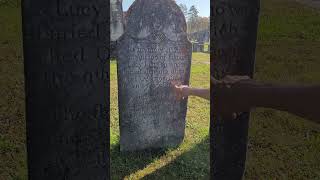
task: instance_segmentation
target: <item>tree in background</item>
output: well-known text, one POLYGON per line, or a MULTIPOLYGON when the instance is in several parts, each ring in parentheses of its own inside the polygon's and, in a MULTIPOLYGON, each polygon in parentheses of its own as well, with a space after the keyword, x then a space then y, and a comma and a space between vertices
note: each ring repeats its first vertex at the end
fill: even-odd
POLYGON ((198 17, 199 12, 195 6, 193 5, 192 5, 189 10, 188 15, 189 19, 188 17, 188 26, 189 32, 196 32, 194 31, 197 26, 198 22, 197 22, 199 15, 198 17))
POLYGON ((193 28, 194 32, 205 30, 208 30, 210 25, 210 21, 209 17, 198 17, 197 20, 197 26, 193 28))
POLYGON ((191 6, 189 10, 188 11, 188 7, 184 4, 180 3, 179 6, 185 17, 187 22, 187 33, 191 33, 209 29, 210 20, 209 17, 203 17, 199 16, 199 12, 195 5, 191 6))
POLYGON ((184 4, 180 4, 180 6, 179 4, 180 8, 182 11, 187 21, 188 19, 188 9, 186 5, 184 4))

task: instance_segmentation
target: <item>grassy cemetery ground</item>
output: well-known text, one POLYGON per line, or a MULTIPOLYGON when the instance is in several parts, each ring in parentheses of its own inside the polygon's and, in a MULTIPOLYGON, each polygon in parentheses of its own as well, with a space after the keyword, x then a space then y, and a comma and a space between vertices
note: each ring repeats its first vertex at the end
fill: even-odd
MULTIPOLYGON (((262 10, 257 48, 256 79, 271 82, 281 82, 320 83, 320 11, 305 7, 290 0, 262 0, 262 10)), ((295 116, 282 112, 269 109, 256 109, 253 113, 250 123, 249 138, 249 149, 247 162, 246 179, 318 179, 320 175, 320 126, 295 116)), ((118 124, 116 100, 116 77, 115 72, 116 65, 112 61, 111 68, 112 86, 111 123, 112 131, 111 142, 112 178, 126 177, 130 179, 140 178, 151 179, 208 179, 209 162, 208 145, 209 103, 198 98, 191 98, 188 111, 186 137, 184 143, 178 148, 160 152, 135 153, 124 156, 118 153, 118 124)), ((23 180, 27 179, 24 97, 23 64, 21 46, 21 26, 20 9, 1 4, 0 9, 0 154, 0 180, 23 180)), ((208 54, 198 53, 193 56, 191 83, 194 86, 208 87, 209 75, 208 54)))
MULTIPOLYGON (((262 0, 261 17, 258 36, 256 70, 255 78, 262 81, 284 83, 320 83, 320 9, 313 9, 291 1, 281 0, 262 0)), ((257 109, 253 114, 250 124, 249 137, 249 149, 246 175, 247 179, 319 179, 320 175, 320 126, 295 116, 282 112, 269 109, 257 109)))

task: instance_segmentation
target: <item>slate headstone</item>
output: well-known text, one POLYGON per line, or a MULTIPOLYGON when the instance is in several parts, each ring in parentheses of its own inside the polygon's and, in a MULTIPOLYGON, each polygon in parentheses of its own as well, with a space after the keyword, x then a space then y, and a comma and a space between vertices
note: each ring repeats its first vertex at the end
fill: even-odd
POLYGON ((187 109, 187 98, 181 101, 177 101, 171 84, 173 82, 184 84, 189 84, 191 60, 191 44, 187 39, 185 18, 178 5, 173 0, 136 0, 128 11, 128 18, 127 27, 124 35, 120 39, 118 55, 118 77, 120 132, 120 147, 121 151, 128 151, 141 150, 151 148, 164 148, 177 146, 181 143, 184 137, 185 127, 185 121, 187 109))
POLYGON ((109 64, 108 59, 109 37, 109 2, 102 0, 55 0, 51 1, 35 0, 23 0, 22 4, 24 58, 25 69, 26 115, 28 163, 28 176, 30 180, 55 180, 59 179, 86 180, 109 180, 109 64))
MULTIPOLYGON (((253 77, 254 67, 257 32, 259 16, 260 4, 260 0, 214 0, 211 4, 211 42, 213 43, 211 49, 212 54, 211 59, 211 73, 215 78, 220 79, 227 75, 248 75, 253 77)), ((211 121, 210 125, 211 153, 211 179, 242 179, 244 173, 246 157, 248 132, 249 112, 244 112, 238 115, 236 119, 223 119, 212 112, 215 107, 214 96, 211 96, 211 121)), ((214 94, 213 90, 211 93, 214 94)))

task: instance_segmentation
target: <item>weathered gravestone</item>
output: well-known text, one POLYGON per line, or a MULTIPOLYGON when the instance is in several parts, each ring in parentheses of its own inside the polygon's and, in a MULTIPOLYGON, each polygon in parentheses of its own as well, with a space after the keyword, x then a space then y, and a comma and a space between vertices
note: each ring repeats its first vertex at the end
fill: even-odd
POLYGON ((201 47, 201 44, 199 43, 197 44, 196 45, 196 52, 202 52, 201 49, 202 51, 201 47))
POLYGON ((25 69, 26 109, 28 167, 29 171, 28 176, 30 180, 60 180, 64 179, 73 180, 109 180, 109 65, 108 60, 109 32, 109 2, 102 0, 56 0, 52 1, 34 0, 23 0, 23 34, 25 69))
MULTIPOLYGON (((246 75, 253 76, 254 68, 257 31, 260 5, 260 0, 214 0, 211 6, 211 42, 213 43, 211 51, 213 53, 211 57, 211 74, 218 79, 222 78, 226 75, 246 75)), ((212 179, 232 179, 236 180, 242 178, 245 168, 247 144, 249 113, 245 112, 238 114, 236 120, 232 119, 223 119, 213 113, 211 109, 211 124, 210 129, 211 135, 211 174, 212 179)), ((214 96, 210 96, 213 98, 211 102, 211 108, 215 109, 214 96)), ((211 93, 214 94, 213 90, 211 93)))
POLYGON ((118 76, 120 131, 120 147, 121 151, 127 151, 140 150, 148 148, 165 148, 179 145, 182 141, 184 137, 186 110, 187 112, 187 98, 182 101, 177 101, 171 85, 172 81, 183 84, 189 84, 191 60, 191 44, 187 39, 185 18, 179 7, 171 0, 136 0, 128 11, 128 18, 127 27, 125 33, 119 40, 118 63, 118 76))
POLYGON ((207 47, 207 49, 206 53, 210 53, 210 43, 207 47))
POLYGON ((110 3, 110 37, 111 43, 110 48, 110 55, 112 58, 116 58, 117 45, 117 41, 121 36, 124 32, 124 21, 122 4, 122 0, 111 0, 110 3))
POLYGON ((195 43, 193 43, 193 52, 203 52, 203 44, 201 44, 197 42, 195 43))
POLYGON ((199 51, 200 52, 204 52, 204 44, 200 44, 198 45, 199 51))
POLYGON ((124 21, 122 5, 122 0, 110 0, 110 19, 111 17, 110 26, 110 40, 113 41, 117 41, 119 38, 124 32, 124 21))
POLYGON ((208 30, 210 29, 206 30, 203 36, 203 40, 201 41, 206 42, 210 42, 210 30, 208 30))
POLYGON ((196 41, 202 43, 209 42, 210 40, 210 33, 209 29, 204 29, 206 30, 203 30, 195 32, 188 34, 189 41, 190 40, 196 41))
POLYGON ((192 52, 199 52, 198 47, 198 43, 194 42, 193 44, 192 42, 192 52))

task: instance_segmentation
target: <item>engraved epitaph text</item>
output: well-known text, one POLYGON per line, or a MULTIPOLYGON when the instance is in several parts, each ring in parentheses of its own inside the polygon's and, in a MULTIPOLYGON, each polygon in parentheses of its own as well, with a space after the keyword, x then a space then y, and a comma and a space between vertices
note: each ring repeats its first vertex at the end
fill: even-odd
POLYGON ((175 99, 171 84, 172 82, 184 84, 189 84, 191 59, 191 44, 187 39, 185 17, 174 1, 168 0, 136 0, 128 11, 128 21, 125 33, 119 41, 118 60, 119 105, 120 123, 120 146, 122 151, 139 150, 149 148, 165 148, 179 145, 183 140, 185 127, 185 121, 187 106, 187 99, 180 101, 175 99))
MULTIPOLYGON (((211 61, 211 75, 218 79, 222 78, 226 75, 246 75, 253 76, 255 56, 256 41, 260 4, 259 0, 214 0, 211 4, 211 37, 212 47, 211 51, 213 54, 211 61)), ((230 119, 224 119, 214 114, 212 109, 211 112, 210 134, 211 144, 211 179, 241 179, 244 173, 247 147, 249 113, 245 112, 238 115, 236 120, 230 119)), ((216 108, 213 99, 211 102, 211 108, 216 108)))
POLYGON ((55 0, 49 1, 33 0, 23 0, 23 32, 25 67, 26 102, 27 138, 29 179, 36 180, 55 180, 59 179, 78 180, 109 180, 109 131, 108 127, 109 95, 108 85, 109 81, 108 47, 109 43, 109 6, 108 1, 98 0, 55 0))

